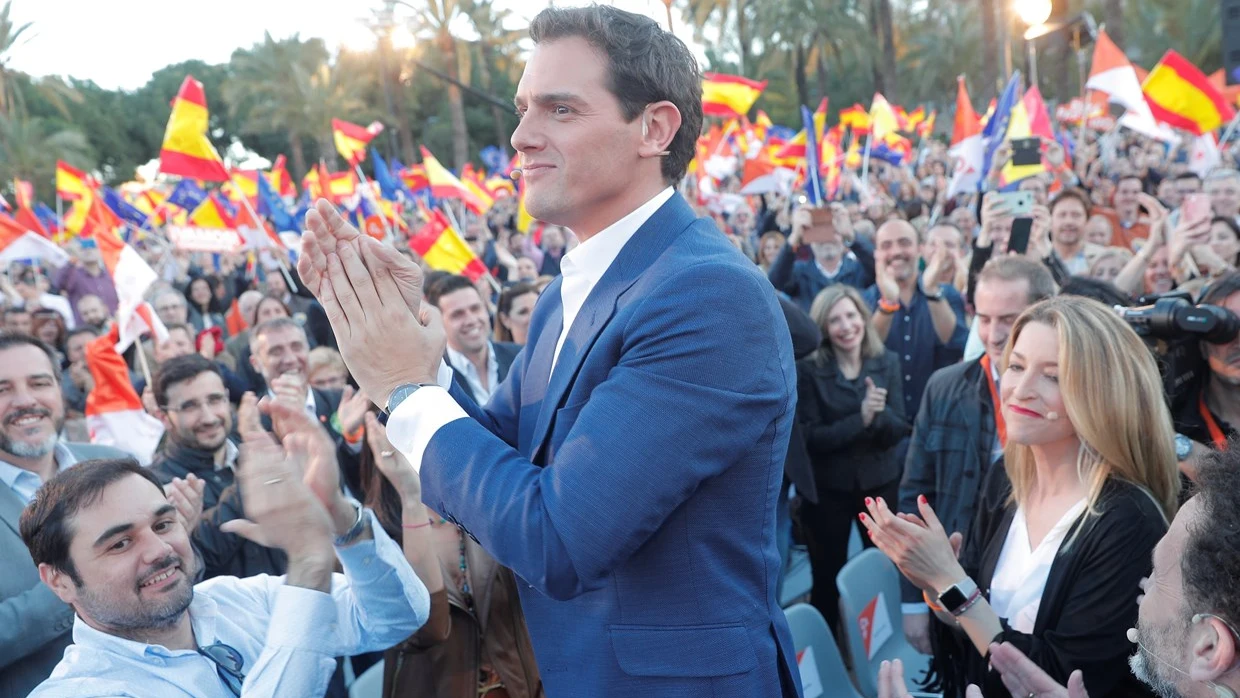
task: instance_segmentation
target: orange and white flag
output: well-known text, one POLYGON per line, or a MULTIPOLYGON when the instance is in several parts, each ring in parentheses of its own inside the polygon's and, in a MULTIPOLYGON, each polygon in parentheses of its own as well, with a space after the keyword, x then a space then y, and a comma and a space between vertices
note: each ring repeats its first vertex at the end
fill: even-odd
POLYGON ((144 466, 150 463, 164 431, 162 422, 146 412, 138 395, 130 381, 128 366, 115 348, 120 338, 120 323, 115 323, 109 333, 90 342, 85 349, 86 362, 96 385, 86 399, 86 420, 91 443, 111 446, 131 454, 144 466))

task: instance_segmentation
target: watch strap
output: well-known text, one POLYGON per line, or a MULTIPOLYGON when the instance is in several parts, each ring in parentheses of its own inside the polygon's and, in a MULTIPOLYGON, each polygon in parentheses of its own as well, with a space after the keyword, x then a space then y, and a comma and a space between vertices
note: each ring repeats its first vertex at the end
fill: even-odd
POLYGON ((357 511, 357 516, 355 521, 349 530, 335 539, 334 544, 337 547, 343 547, 349 545, 360 537, 367 527, 367 518, 365 514, 365 510, 361 503, 352 497, 345 498, 357 511))
POLYGON ((390 415, 400 404, 418 390, 424 387, 436 386, 439 384, 433 383, 407 383, 397 386, 389 395, 385 407, 385 411, 390 415))

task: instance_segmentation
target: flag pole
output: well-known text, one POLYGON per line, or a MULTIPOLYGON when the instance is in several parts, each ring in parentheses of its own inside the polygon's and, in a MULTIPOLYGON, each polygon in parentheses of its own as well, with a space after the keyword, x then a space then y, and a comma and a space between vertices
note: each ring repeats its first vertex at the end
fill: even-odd
POLYGON ((384 227, 385 236, 388 243, 395 247, 394 235, 386 217, 375 199, 370 186, 370 182, 364 174, 359 162, 354 164, 354 170, 359 177, 363 188, 363 196, 367 198, 377 211, 384 227))
POLYGON ((59 192, 56 193, 56 204, 57 222, 58 226, 57 235, 61 237, 64 233, 64 225, 62 203, 62 198, 59 192))
POLYGON ((868 170, 870 159, 872 142, 874 138, 873 131, 867 135, 866 145, 864 150, 861 177, 861 185, 862 191, 868 193, 869 189, 868 176, 868 170))
MULTIPOLYGON (((275 256, 282 274, 285 279, 290 292, 295 294, 295 291, 298 287, 291 274, 287 264, 283 258, 279 256, 275 256)), ((249 201, 248 197, 241 193, 240 199, 242 204, 258 226, 263 227, 263 220, 257 213, 249 201)), ((233 173, 229 172, 229 182, 236 186, 232 179, 233 173)), ((258 176, 262 176, 261 171, 258 176)))
POLYGON ((1237 124, 1240 124, 1240 112, 1237 112, 1236 116, 1233 117, 1219 141, 1218 146, 1221 152, 1224 145, 1230 138, 1237 128, 1237 124))
MULTIPOLYGON (((473 253, 473 249, 462 239, 459 232, 460 228, 459 224, 456 218, 452 213, 450 205, 445 201, 441 206, 449 220, 452 227, 453 234, 457 236, 458 240, 473 253)), ((485 271, 486 277, 492 288, 495 293, 499 294, 502 290, 497 280, 493 277, 488 269, 485 271)), ((482 258, 478 258, 480 262, 482 258)))
MULTIPOLYGON (((140 340, 134 343, 139 362, 140 368, 144 377, 147 388, 153 387, 152 374, 150 367, 140 340)), ((156 337, 152 336, 152 346, 157 341, 156 337)))

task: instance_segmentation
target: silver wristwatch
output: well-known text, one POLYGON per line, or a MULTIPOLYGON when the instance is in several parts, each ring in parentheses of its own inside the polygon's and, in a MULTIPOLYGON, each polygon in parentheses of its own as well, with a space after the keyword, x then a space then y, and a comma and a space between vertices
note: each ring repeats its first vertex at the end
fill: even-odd
POLYGON ((356 520, 349 530, 337 537, 334 542, 335 547, 345 547, 356 541, 366 530, 368 526, 368 519, 365 514, 365 510, 362 504, 352 497, 346 497, 346 501, 356 509, 357 513, 356 520))
POLYGON ((399 386, 394 389, 389 396, 386 405, 385 412, 390 415, 405 400, 420 388, 438 385, 435 383, 407 383, 399 386))

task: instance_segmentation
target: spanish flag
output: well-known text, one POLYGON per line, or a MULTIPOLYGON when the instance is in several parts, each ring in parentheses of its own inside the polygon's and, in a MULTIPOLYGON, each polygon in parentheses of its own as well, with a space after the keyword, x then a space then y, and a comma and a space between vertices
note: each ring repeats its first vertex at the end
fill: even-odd
POLYGON ((294 185, 286 167, 286 157, 281 153, 276 159, 271 169, 268 173, 268 178, 274 191, 281 197, 296 197, 297 193, 294 185))
POLYGON ((747 114, 766 86, 768 81, 756 81, 738 76, 707 72, 703 74, 702 93, 703 115, 721 117, 736 117, 747 114))
POLYGON ((160 172, 208 181, 228 182, 229 177, 220 157, 207 136, 209 115, 203 85, 187 74, 172 105, 172 110, 168 121, 160 154, 160 172))
POLYGON ((337 150, 348 163, 350 167, 354 167, 365 160, 368 145, 375 136, 382 132, 384 126, 377 121, 373 122, 368 126, 364 127, 345 121, 333 118, 332 122, 333 140, 337 150))
POLYGON ((868 133, 871 125, 870 120, 870 116, 864 107, 859 104, 853 104, 855 105, 840 111, 840 125, 851 128, 854 133, 868 133))
POLYGON ((881 93, 875 93, 869 113, 870 127, 872 137, 880 141, 884 139, 887 134, 899 131, 899 121, 894 110, 881 93))
POLYGON ((257 170, 240 170, 235 168, 230 170, 231 179, 223 188, 228 199, 237 203, 241 203, 241 197, 248 199, 251 205, 257 205, 258 185, 257 178, 262 174, 257 170))
POLYGON ((430 185, 426 175, 426 170, 421 164, 412 165, 398 171, 397 175, 401 180, 412 192, 416 193, 422 190, 429 188, 430 185))
POLYGON ((236 223, 224 206, 217 201, 214 195, 204 200, 190 215, 189 223, 194 226, 204 228, 227 229, 236 229, 236 223))
MULTIPOLYGON (((806 159, 808 137, 804 127, 773 156, 773 165, 795 168, 799 161, 806 159)), ((824 134, 828 108, 828 98, 823 97, 812 118, 815 131, 814 142, 821 142, 824 134)))
POLYGON ((55 177, 56 193, 60 198, 67 200, 78 200, 90 186, 87 175, 81 170, 75 168, 60 160, 57 160, 55 177))
POLYGON ((432 269, 463 275, 476 282, 486 273, 486 268, 451 225, 445 216, 439 211, 431 211, 429 215, 429 221, 409 239, 410 249, 420 255, 432 269))
POLYGON ((420 146, 423 164, 431 193, 434 198, 457 198, 462 200, 468 208, 479 214, 485 213, 493 201, 489 202, 481 198, 470 189, 458 178, 448 170, 431 154, 429 150, 420 146))
POLYGON ((1189 131, 1199 136, 1212 131, 1234 118, 1235 110, 1197 67, 1173 50, 1168 50, 1161 60, 1150 72, 1142 85, 1142 90, 1156 120, 1161 121, 1171 126, 1189 131))

